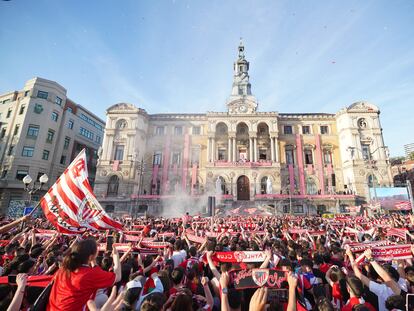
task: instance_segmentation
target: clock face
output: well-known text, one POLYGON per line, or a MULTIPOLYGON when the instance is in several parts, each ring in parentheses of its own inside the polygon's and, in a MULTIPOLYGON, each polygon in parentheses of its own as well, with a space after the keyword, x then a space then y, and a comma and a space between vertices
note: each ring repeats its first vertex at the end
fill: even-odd
POLYGON ((239 111, 242 112, 246 112, 247 110, 247 106, 243 105, 239 106, 239 111))

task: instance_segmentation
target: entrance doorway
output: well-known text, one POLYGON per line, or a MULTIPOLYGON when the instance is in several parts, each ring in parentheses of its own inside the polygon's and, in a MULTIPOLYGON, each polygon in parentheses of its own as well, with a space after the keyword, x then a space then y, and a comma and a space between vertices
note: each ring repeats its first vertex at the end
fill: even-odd
POLYGON ((241 175, 237 180, 237 200, 250 200, 250 186, 248 177, 244 175, 241 175))

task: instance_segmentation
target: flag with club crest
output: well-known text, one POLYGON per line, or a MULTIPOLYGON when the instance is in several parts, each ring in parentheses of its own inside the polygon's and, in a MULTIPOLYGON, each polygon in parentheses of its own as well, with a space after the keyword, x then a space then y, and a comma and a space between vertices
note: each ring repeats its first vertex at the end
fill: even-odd
POLYGON ((40 205, 46 217, 56 228, 59 232, 67 234, 82 234, 86 229, 105 230, 111 229, 118 230, 122 230, 122 225, 112 219, 104 210, 96 198, 88 180, 88 175, 85 149, 83 149, 56 181, 40 201, 40 205))

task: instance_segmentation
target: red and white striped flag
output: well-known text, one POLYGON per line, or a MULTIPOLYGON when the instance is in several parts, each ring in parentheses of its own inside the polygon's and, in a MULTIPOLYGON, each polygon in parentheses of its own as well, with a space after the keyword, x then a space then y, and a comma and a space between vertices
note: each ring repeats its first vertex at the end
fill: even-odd
POLYGON ((396 205, 394 205, 397 210, 411 210, 412 206, 411 208, 411 203, 408 201, 399 201, 394 204, 396 205))
POLYGON ((97 200, 88 181, 88 176, 85 150, 82 150, 78 155, 40 201, 40 204, 46 217, 56 228, 59 232, 69 234, 79 234, 88 229, 104 230, 111 229, 121 230, 123 225, 111 219, 109 215, 104 210, 97 200))
POLYGON ((389 228, 387 231, 386 236, 396 236, 402 239, 406 239, 406 235, 408 232, 409 231, 405 228, 389 228))

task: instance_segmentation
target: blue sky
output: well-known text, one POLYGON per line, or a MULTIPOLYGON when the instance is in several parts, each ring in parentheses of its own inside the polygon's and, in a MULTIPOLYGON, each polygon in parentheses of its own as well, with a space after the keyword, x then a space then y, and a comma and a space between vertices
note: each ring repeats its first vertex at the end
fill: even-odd
POLYGON ((152 113, 225 111, 225 101, 231 90, 233 61, 236 57, 239 38, 243 36, 246 48, 246 58, 250 61, 252 90, 259 101, 259 110, 286 112, 334 112, 359 100, 367 100, 379 106, 386 144, 390 147, 391 156, 403 155, 403 144, 414 142, 412 118, 414 107, 414 1, 259 1, 212 1, 170 1, 38 0, 0 1, 0 93, 21 88, 26 80, 38 76, 57 81, 67 89, 70 98, 104 118, 106 108, 118 102, 130 102, 152 113))

